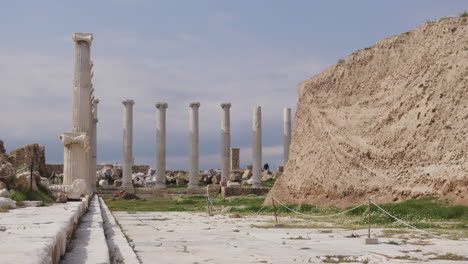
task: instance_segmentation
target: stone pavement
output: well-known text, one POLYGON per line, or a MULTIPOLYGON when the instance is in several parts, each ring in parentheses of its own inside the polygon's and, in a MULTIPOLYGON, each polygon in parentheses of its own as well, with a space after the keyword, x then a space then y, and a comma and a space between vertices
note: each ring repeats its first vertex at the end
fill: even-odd
MULTIPOLYGON (((327 223, 322 223, 324 228, 309 229, 261 228, 251 226, 258 225, 272 224, 272 216, 251 216, 239 218, 231 218, 227 215, 217 215, 208 218, 206 214, 198 213, 168 212, 143 212, 139 213, 113 212, 115 216, 143 263, 322 263, 325 259, 337 261, 341 255, 347 262, 378 263, 391 263, 400 262, 409 263, 408 260, 401 260, 395 258, 415 258, 427 260, 438 255, 449 253, 467 256, 468 241, 464 240, 455 241, 451 240, 432 239, 407 231, 411 235, 405 244, 397 245, 387 242, 391 241, 402 242, 399 238, 379 238, 381 243, 377 245, 367 245, 363 243, 368 230, 352 230, 334 229, 327 223), (355 234, 361 237, 355 238, 355 234)), ((438 260, 431 263, 453 263, 449 261, 438 260)), ((299 219, 287 218, 288 221, 306 221, 299 219)), ((376 235, 382 232, 378 229, 373 229, 376 235)))
POLYGON ((61 256, 65 253, 67 238, 70 238, 79 219, 86 211, 88 204, 88 198, 84 198, 82 201, 70 202, 43 207, 33 207, 13 209, 6 213, 0 213, 0 263, 58 263, 61 256))

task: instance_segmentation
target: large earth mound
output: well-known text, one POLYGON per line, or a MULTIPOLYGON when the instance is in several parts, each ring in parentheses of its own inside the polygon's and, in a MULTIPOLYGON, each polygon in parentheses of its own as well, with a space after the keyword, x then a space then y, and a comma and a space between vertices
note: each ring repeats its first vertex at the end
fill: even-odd
POLYGON ((278 179, 266 200, 267 204, 271 203, 271 196, 288 203, 304 203, 322 205, 351 206, 370 198, 378 202, 392 202, 426 196, 434 196, 451 200, 457 204, 468 204, 468 17, 445 19, 436 23, 427 23, 409 32, 383 39, 375 46, 357 51, 342 61, 298 86, 299 97, 289 158, 284 174, 278 179))

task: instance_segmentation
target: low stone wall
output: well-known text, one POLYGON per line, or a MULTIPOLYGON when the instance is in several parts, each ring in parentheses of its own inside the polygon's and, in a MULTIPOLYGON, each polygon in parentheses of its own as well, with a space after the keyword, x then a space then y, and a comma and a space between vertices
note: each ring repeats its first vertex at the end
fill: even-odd
POLYGON ((45 207, 33 207, 14 209, 6 213, 2 213, 0 219, 0 258, 0 262, 5 263, 59 263, 61 256, 65 254, 67 242, 71 239, 73 233, 80 218, 87 210, 89 203, 89 199, 87 196, 80 201, 63 203, 45 207))
POLYGON ((49 177, 54 171, 55 173, 55 175, 62 174, 63 174, 63 164, 46 164, 45 167, 45 171, 46 175, 42 175, 49 177))
POLYGON ((258 195, 265 195, 269 192, 270 188, 268 187, 250 188, 252 187, 221 187, 221 193, 223 197, 238 196, 253 194, 258 195))

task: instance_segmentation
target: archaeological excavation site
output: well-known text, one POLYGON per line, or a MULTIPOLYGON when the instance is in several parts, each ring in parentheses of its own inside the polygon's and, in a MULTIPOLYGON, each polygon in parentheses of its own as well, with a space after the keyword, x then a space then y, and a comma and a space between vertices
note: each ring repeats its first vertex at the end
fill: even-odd
POLYGON ((6 21, 14 31, 5 33, 15 47, 5 44, 0 72, 2 100, 0 130, 0 264, 229 263, 468 263, 468 15, 465 1, 441 2, 416 0, 364 5, 358 2, 339 7, 340 17, 326 25, 320 19, 335 12, 333 4, 302 1, 263 4, 245 2, 208 4, 204 2, 179 4, 117 1, 104 6, 97 2, 85 23, 80 8, 69 3, 43 10, 44 6, 8 4, 6 21), (399 12, 400 19, 389 13, 377 18, 370 13, 383 9, 399 12), (50 14, 48 20, 33 14, 50 14), (25 43, 39 40, 38 33, 42 35, 40 44, 25 43), (29 32, 39 26, 42 30, 29 32))

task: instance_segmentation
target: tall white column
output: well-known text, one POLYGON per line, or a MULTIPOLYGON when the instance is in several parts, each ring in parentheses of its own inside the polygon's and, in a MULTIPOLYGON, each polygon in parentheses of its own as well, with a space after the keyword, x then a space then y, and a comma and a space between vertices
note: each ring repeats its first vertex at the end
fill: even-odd
POLYGON ((199 187, 198 182, 199 184, 199 115, 198 115, 200 104, 199 102, 193 102, 189 104, 190 110, 190 159, 189 178, 189 182, 188 189, 198 189, 199 187))
POLYGON ((252 187, 261 187, 262 167, 262 137, 261 114, 261 107, 256 105, 253 109, 253 149, 253 183, 252 187))
POLYGON ((231 167, 230 146, 230 111, 231 103, 222 103, 221 106, 222 110, 221 117, 221 169, 222 167, 221 174, 221 185, 226 186, 230 176, 231 171, 231 167))
POLYGON ((91 186, 93 187, 93 191, 97 190, 96 189, 96 177, 97 157, 97 126, 98 120, 97 115, 99 99, 94 99, 93 102, 93 113, 92 111, 93 117, 93 124, 91 136, 91 149, 92 153, 91 170, 91 186))
POLYGON ((164 102, 160 102, 155 105, 158 112, 157 116, 158 114, 156 129, 156 140, 157 144, 156 155, 156 180, 155 189, 165 189, 166 187, 165 182, 166 184, 166 109, 168 108, 168 104, 164 102))
POLYGON ((132 179, 132 175, 133 155, 132 151, 133 145, 133 110, 134 100, 126 100, 122 102, 124 106, 124 110, 123 127, 124 125, 123 134, 123 153, 122 176, 122 188, 133 188, 132 179))
POLYGON ((88 193, 92 193, 90 170, 91 155, 90 146, 90 138, 92 118, 91 111, 91 73, 92 63, 90 59, 90 48, 93 38, 92 33, 73 33, 72 38, 75 42, 74 80, 73 81, 72 124, 72 132, 64 133, 59 137, 64 145, 64 179, 63 184, 67 185, 71 185, 74 180, 81 179, 85 181, 88 187, 88 193))
POLYGON ((291 142, 291 108, 284 108, 283 112, 284 130, 284 143, 283 156, 284 158, 283 165, 287 165, 286 164, 288 160, 289 151, 289 147, 291 142))

